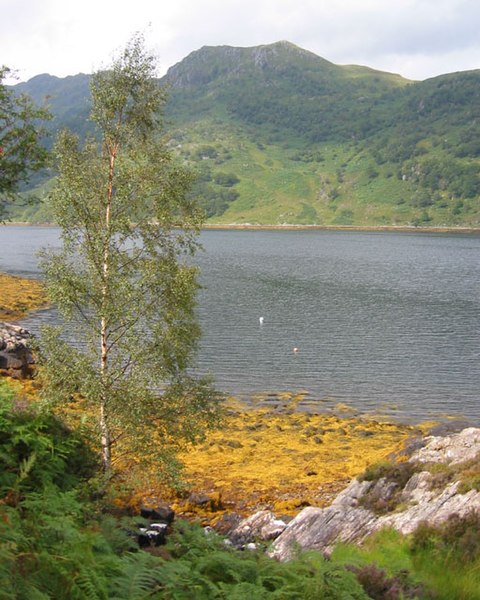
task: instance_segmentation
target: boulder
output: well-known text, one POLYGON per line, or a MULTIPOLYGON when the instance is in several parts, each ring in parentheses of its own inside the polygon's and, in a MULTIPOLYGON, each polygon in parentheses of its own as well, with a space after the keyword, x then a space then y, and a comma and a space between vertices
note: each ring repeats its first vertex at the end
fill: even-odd
POLYGON ((163 523, 159 524, 151 524, 147 527, 139 527, 138 534, 137 538, 138 544, 141 548, 145 548, 151 546, 156 546, 165 545, 167 540, 166 541, 167 530, 168 526, 163 523))
POLYGON ((251 516, 243 520, 232 530, 228 533, 228 538, 236 548, 245 548, 251 543, 257 540, 268 541, 272 540, 279 536, 287 525, 281 520, 276 518, 272 512, 264 510, 258 512, 251 516))
POLYGON ((15 378, 24 378, 30 375, 32 371, 32 366, 35 362, 30 348, 33 337, 31 333, 22 327, 3 322, 0 322, 0 373, 11 376, 15 378))
POLYGON ((169 527, 172 523, 175 517, 175 513, 172 508, 165 504, 160 504, 154 507, 141 506, 140 513, 142 518, 150 522, 139 525, 137 531, 132 534, 137 538, 137 542, 141 548, 162 546, 166 543, 169 527))
POLYGON ((186 508, 188 511, 195 512, 201 511, 210 512, 216 512, 222 510, 224 507, 220 493, 214 493, 210 495, 194 492, 187 498, 186 508))
POLYGON ((374 530, 386 527, 392 527, 404 534, 410 534, 423 522, 436 526, 446 521, 454 514, 460 517, 464 517, 472 511, 480 511, 480 492, 471 490, 464 494, 458 494, 459 481, 446 486, 440 493, 434 494, 428 490, 424 494, 424 499, 417 500, 404 511, 379 518, 374 530))
POLYGON ((372 530, 376 517, 371 511, 361 508, 357 508, 344 504, 324 508, 306 507, 289 523, 281 534, 274 542, 269 552, 270 556, 282 561, 293 558, 297 548, 304 550, 311 549, 320 551, 326 554, 330 552, 332 545, 340 541, 348 542, 356 541, 364 536, 366 531, 372 530))
POLYGON ((143 518, 153 520, 169 525, 172 523, 175 517, 175 513, 173 509, 166 504, 162 504, 154 507, 141 506, 140 513, 143 518))
POLYGON ((242 516, 237 513, 224 513, 220 518, 215 521, 214 529, 219 534, 224 536, 228 536, 239 524, 242 520, 242 516))
POLYGON ((480 452, 480 428, 470 427, 452 435, 444 436, 430 436, 425 439, 426 444, 424 446, 413 453, 409 460, 413 462, 457 464, 475 458, 480 452))

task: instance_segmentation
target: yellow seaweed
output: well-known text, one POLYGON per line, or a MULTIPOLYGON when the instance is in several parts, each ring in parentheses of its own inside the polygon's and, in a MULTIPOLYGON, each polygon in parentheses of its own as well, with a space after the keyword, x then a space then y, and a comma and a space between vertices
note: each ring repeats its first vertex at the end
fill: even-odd
POLYGON ((7 320, 12 321, 24 317, 27 312, 41 307, 47 304, 47 300, 46 295, 42 283, 36 280, 28 279, 4 274, 0 274, 0 320, 7 320))

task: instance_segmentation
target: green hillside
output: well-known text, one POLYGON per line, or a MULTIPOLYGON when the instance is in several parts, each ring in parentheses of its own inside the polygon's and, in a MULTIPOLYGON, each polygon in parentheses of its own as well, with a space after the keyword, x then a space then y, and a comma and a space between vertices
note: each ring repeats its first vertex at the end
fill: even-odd
MULTIPOLYGON (((287 42, 249 48, 203 47, 172 67, 160 82, 170 88, 165 122, 172 149, 197 172, 197 181, 192 193, 200 200, 211 223, 363 225, 480 225, 480 70, 446 75, 420 82, 411 82, 399 76, 359 66, 338 66, 287 42)), ((82 75, 60 79, 43 74, 17 87, 38 100, 48 94, 55 118, 50 126, 55 129, 65 125, 84 136, 88 126, 88 76, 82 75)), ((47 219, 49 206, 40 209, 15 210, 11 215, 19 220, 47 219)))

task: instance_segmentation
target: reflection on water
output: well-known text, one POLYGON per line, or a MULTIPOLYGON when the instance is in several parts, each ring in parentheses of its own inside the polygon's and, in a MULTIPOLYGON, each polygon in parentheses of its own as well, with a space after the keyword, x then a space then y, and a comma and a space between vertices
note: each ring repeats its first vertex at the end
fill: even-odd
MULTIPOLYGON (((197 368, 213 373, 219 387, 232 393, 245 396, 268 390, 307 390, 312 399, 346 403, 362 411, 382 410, 401 418, 420 419, 444 413, 463 415, 475 419, 480 419, 480 237, 467 235, 316 231, 207 231, 202 234, 204 251, 198 258, 203 288, 199 298, 199 315, 203 330, 197 368)), ((0 229, 2 247, 7 249, 0 258, 0 271, 37 276, 35 252, 41 246, 56 243, 58 233, 55 229, 4 227, 0 229)), ((54 318, 51 312, 43 312, 26 319, 25 325, 36 330, 41 322, 54 318)))

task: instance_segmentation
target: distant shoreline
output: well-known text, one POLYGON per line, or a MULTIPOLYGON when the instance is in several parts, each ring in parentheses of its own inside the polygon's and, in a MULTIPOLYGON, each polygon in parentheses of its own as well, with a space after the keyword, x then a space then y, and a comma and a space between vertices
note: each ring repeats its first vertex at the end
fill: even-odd
POLYGON ((236 224, 212 224, 208 223, 203 225, 202 229, 215 230, 273 230, 277 231, 288 230, 307 230, 358 231, 373 232, 377 231, 384 232, 407 232, 430 233, 463 233, 480 234, 480 228, 457 226, 459 227, 438 226, 424 227, 418 226, 398 225, 400 226, 390 225, 367 226, 351 225, 297 225, 293 224, 277 225, 236 224))
MULTIPOLYGON (((480 234, 480 227, 454 226, 426 226, 400 225, 314 225, 294 224, 270 225, 264 224, 238 223, 222 224, 206 223, 202 226, 202 230, 254 230, 291 231, 298 230, 341 231, 370 232, 428 233, 441 233, 480 234)), ((59 226, 50 223, 10 222, 5 222, 0 224, 8 227, 13 226, 55 228, 59 226)))

